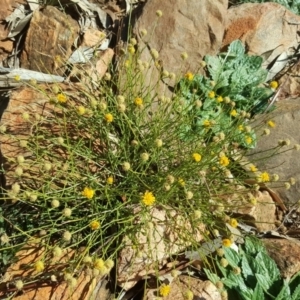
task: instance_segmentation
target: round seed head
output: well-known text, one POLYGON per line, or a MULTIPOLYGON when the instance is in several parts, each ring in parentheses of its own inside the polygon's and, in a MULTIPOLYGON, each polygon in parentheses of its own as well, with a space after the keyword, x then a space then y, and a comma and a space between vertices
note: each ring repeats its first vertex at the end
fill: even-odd
POLYGON ((54 208, 58 208, 60 206, 60 202, 56 199, 55 199, 51 201, 51 207, 54 208))
POLYGON ((130 164, 131 163, 125 162, 124 162, 122 166, 123 170, 125 171, 129 171, 131 167, 130 164))
POLYGON ((69 208, 65 208, 62 213, 63 213, 63 216, 68 217, 70 217, 72 213, 72 210, 69 208))
POLYGON ((16 289, 20 291, 21 290, 23 289, 24 285, 23 281, 21 280, 17 280, 15 283, 15 285, 16 289))
POLYGON ((68 231, 66 231, 64 232, 62 238, 63 236, 63 240, 69 242, 72 238, 72 234, 68 231))
POLYGON ((18 177, 22 176, 23 172, 23 168, 21 166, 17 166, 16 170, 15 168, 15 173, 18 177))
POLYGON ((17 162, 20 164, 24 163, 25 159, 24 160, 24 156, 20 155, 18 156, 17 157, 17 162))
POLYGON ((18 183, 14 183, 12 186, 12 190, 14 194, 18 194, 20 192, 20 188, 21 188, 19 184, 18 183))

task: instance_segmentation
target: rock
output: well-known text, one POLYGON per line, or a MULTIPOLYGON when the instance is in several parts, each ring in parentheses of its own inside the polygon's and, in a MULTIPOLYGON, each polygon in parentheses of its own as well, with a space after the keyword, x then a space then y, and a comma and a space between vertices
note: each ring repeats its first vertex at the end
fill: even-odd
POLYGON ((97 61, 95 67, 94 72, 91 72, 91 77, 92 75, 93 80, 98 80, 102 78, 105 74, 112 60, 114 55, 114 51, 111 49, 109 48, 103 52, 101 52, 101 56, 97 61))
POLYGON ((279 94, 278 97, 279 100, 283 100, 289 98, 296 98, 300 96, 300 79, 299 75, 300 71, 300 64, 298 63, 297 63, 289 69, 278 81, 281 89, 279 94))
POLYGON ((228 10, 225 33, 223 43, 223 48, 225 48, 234 40, 239 39, 245 44, 248 54, 259 55, 263 56, 266 60, 264 66, 268 65, 278 56, 285 51, 289 51, 290 48, 298 46, 298 24, 300 24, 300 16, 296 15, 282 6, 276 3, 245 3, 238 6, 232 7, 228 10))
POLYGON ((291 278, 295 274, 300 271, 300 262, 299 258, 300 254, 300 245, 291 240, 283 239, 266 239, 261 239, 266 247, 269 254, 272 259, 274 259, 281 273, 282 277, 287 278, 291 278))
POLYGON ((106 36, 105 33, 93 28, 88 28, 84 34, 83 39, 81 46, 89 47, 93 47, 99 45, 103 40, 106 36))
MULTIPOLYGON (((20 146, 20 140, 27 140, 30 134, 32 123, 41 116, 46 117, 49 113, 53 113, 54 106, 49 103, 49 97, 54 94, 52 90, 53 85, 41 85, 40 83, 39 87, 23 87, 13 90, 10 95, 8 105, 2 116, 1 125, 6 127, 6 134, 1 134, 0 137, 1 151, 5 161, 5 174, 7 186, 13 183, 13 179, 15 176, 11 173, 14 171, 11 166, 11 162, 15 162, 15 158, 19 155, 23 155, 25 158, 31 154, 25 148, 20 146), (24 113, 29 113, 31 116, 28 122, 23 117, 24 113)), ((70 93, 75 94, 76 88, 72 87, 68 84, 58 83, 54 85, 67 94, 70 93)))
MULTIPOLYGON (((166 259, 175 254, 183 250, 191 244, 190 237, 186 240, 184 232, 188 232, 192 230, 191 225, 186 219, 185 217, 179 215, 176 211, 169 209, 168 212, 164 209, 155 207, 151 209, 149 222, 144 225, 144 230, 139 231, 135 237, 137 241, 133 244, 127 236, 122 243, 126 245, 121 251, 119 255, 119 261, 117 265, 117 279, 118 283, 123 289, 127 290, 134 286, 137 282, 147 275, 156 273, 157 269, 161 267, 166 263, 166 259), (141 245, 142 248, 136 249, 135 245, 141 245)), ((197 228, 192 228, 195 232, 194 241, 199 242, 203 239, 204 225, 200 223, 197 228)), ((134 213, 138 215, 140 208, 136 208, 134 213)))
POLYGON ((32 18, 27 34, 24 47, 21 57, 21 64, 22 68, 53 74, 63 75, 64 71, 63 65, 65 60, 69 57, 72 52, 71 48, 73 43, 79 32, 79 27, 76 21, 69 16, 52 6, 46 6, 46 8, 41 11, 35 11, 32 18))
POLYGON ((299 152, 293 149, 294 144, 299 144, 300 138, 299 126, 300 118, 300 99, 288 99, 277 103, 277 109, 267 116, 258 118, 255 124, 260 125, 261 130, 257 130, 259 136, 263 129, 268 126, 264 123, 269 120, 275 120, 276 128, 269 128, 271 132, 269 136, 264 136, 258 140, 257 148, 251 150, 251 161, 258 166, 259 170, 266 170, 271 173, 275 173, 279 175, 279 182, 274 182, 271 186, 280 196, 287 207, 299 200, 300 176, 300 167, 299 152), (275 154, 273 149, 278 145, 278 140, 286 140, 287 138, 290 142, 290 146, 284 146, 276 152, 284 152, 281 154, 275 154), (295 179, 296 183, 287 190, 284 184, 285 181, 289 181, 291 177, 295 179))
MULTIPOLYGON (((179 77, 189 71, 194 73, 200 69, 200 62, 206 54, 215 55, 221 47, 224 30, 225 19, 228 2, 227 0, 213 1, 204 0, 200 2, 197 0, 192 0, 187 3, 177 0, 164 1, 156 0, 149 0, 143 7, 141 14, 134 25, 133 31, 139 39, 139 48, 144 50, 140 59, 143 61, 151 61, 150 48, 156 49, 159 53, 159 62, 164 70, 175 73, 179 77), (145 28, 148 33, 143 39, 140 32, 145 28), (188 59, 182 61, 181 56, 183 52, 187 53, 188 59), (156 16, 156 10, 161 10, 162 14, 160 18, 156 16)), ((160 69, 158 68, 156 72, 148 72, 147 82, 155 83, 159 79, 160 69)), ((159 91, 165 91, 167 87, 160 87, 159 91)), ((168 86, 175 82, 167 81, 168 86)))
MULTIPOLYGON (((173 280, 170 285, 171 289, 170 290, 170 294, 162 299, 167 300, 185 300, 184 293, 187 291, 191 291, 194 295, 193 299, 214 300, 222 300, 221 296, 214 284, 209 281, 203 281, 199 279, 193 277, 181 275, 178 278, 173 280)), ((145 300, 153 300, 157 299, 158 293, 158 289, 153 290, 147 290, 145 300)))
MULTIPOLYGON (((236 193, 228 197, 223 198, 224 202, 230 207, 230 211, 227 212, 233 215, 235 218, 244 222, 251 226, 255 227, 258 232, 273 230, 276 226, 274 225, 277 220, 276 211, 276 206, 273 199, 267 191, 263 190, 255 192, 250 192, 248 189, 236 187, 236 193), (253 204, 252 199, 255 200, 256 204, 253 204)), ((220 228, 220 232, 224 232, 225 234, 224 228, 220 228)))
POLYGON ((276 218, 276 206, 272 198, 267 191, 260 191, 253 195, 257 202, 256 206, 250 203, 243 202, 239 203, 233 200, 234 207, 232 208, 232 212, 236 214, 237 218, 239 218, 250 225, 255 227, 260 232, 272 230, 277 226, 275 226, 276 218))
MULTIPOLYGON (((5 38, 7 38, 8 30, 7 26, 4 22, 0 22, 0 62, 7 57, 7 56, 13 49, 13 41, 8 39, 5 38)), ((5 19, 14 9, 19 4, 26 3, 26 1, 8 0, 3 0, 1 1, 0 20, 5 20, 5 19)))
MULTIPOLYGON (((12 91, 8 105, 7 109, 4 112, 1 121, 1 125, 5 126, 7 130, 7 133, 11 134, 13 137, 21 139, 26 138, 29 134, 31 125, 23 119, 22 114, 29 111, 35 111, 38 115, 43 109, 43 107, 48 100, 46 96, 39 92, 39 91, 29 87, 25 87, 12 91)), ((1 150, 4 157, 15 157, 20 154, 24 154, 24 149, 20 148, 19 143, 13 142, 11 138, 6 135, 1 135, 1 150)))
POLYGON ((80 81, 83 86, 90 86, 90 87, 94 86, 94 83, 99 81, 105 75, 114 56, 114 51, 110 48, 106 49, 106 50, 98 52, 97 56, 98 57, 92 58, 91 62, 85 64, 83 68, 82 65, 74 65, 74 67, 71 73, 71 77, 75 78, 80 81))
POLYGON ((154 0, 150 0, 144 5, 142 13, 134 26, 133 30, 139 37, 142 29, 147 29, 149 37, 145 39, 150 47, 158 50, 165 69, 171 72, 179 73, 182 69, 184 73, 188 71, 196 72, 199 67, 197 64, 207 54, 213 55, 217 53, 221 47, 224 30, 225 19, 228 1, 224 0, 213 2, 205 0, 200 2, 196 0, 189 1, 188 5, 179 0, 164 1, 154 0), (182 62, 180 54, 185 51, 189 56, 187 60, 182 62), (162 11, 162 17, 158 18, 155 13, 158 9, 162 11))

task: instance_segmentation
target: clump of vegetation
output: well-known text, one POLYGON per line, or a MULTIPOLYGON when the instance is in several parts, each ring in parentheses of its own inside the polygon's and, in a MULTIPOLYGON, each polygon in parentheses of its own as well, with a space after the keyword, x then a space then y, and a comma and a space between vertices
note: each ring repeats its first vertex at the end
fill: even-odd
MULTIPOLYGON (((231 204, 224 200, 236 193, 236 187, 242 185, 240 167, 241 161, 233 157, 236 150, 255 147, 256 137, 249 123, 252 115, 263 110, 274 90, 263 86, 266 74, 261 68, 261 58, 247 56, 241 43, 237 41, 232 43, 227 53, 214 57, 208 56, 203 64, 208 76, 197 75, 190 72, 176 75, 161 69, 160 77, 175 85, 174 94, 160 94, 156 92, 159 82, 146 83, 159 64, 159 53, 152 48, 150 61, 141 61, 136 39, 131 39, 119 60, 119 69, 109 70, 101 80, 91 79, 83 85, 72 86, 73 92, 64 90, 59 84, 46 89, 32 83, 48 100, 42 112, 22 111, 22 117, 31 129, 27 139, 12 135, 7 126, 5 134, 21 151, 18 156, 7 157, 13 181, 3 195, 1 217, 1 255, 3 264, 7 264, 12 260, 7 258, 30 241, 44 249, 42 255, 26 267, 36 271, 30 281, 38 281, 43 271, 54 265, 66 281, 73 287, 78 273, 83 270, 94 276, 106 276, 113 267, 119 252, 125 246, 124 235, 132 242, 138 255, 143 249, 136 236, 146 231, 149 226, 155 226, 154 208, 160 208, 168 217, 168 225, 178 233, 182 247, 198 247, 196 231, 209 240, 209 230, 216 230, 216 219, 229 222, 236 228, 238 221, 229 217, 231 204), (56 259, 72 249, 76 253, 63 263, 56 259), (177 222, 174 212, 187 222, 177 222)), ((265 182, 271 180, 267 172, 257 175, 257 180, 265 182)), ((229 237, 222 242, 227 245, 232 242, 229 237)), ((147 39, 147 33, 144 29, 142 38, 147 39)), ((182 58, 187 59, 187 55, 183 53, 182 58)))
POLYGON ((278 300, 283 299, 299 299, 300 295, 300 273, 295 274, 292 278, 283 280, 280 274, 279 270, 274 261, 268 254, 261 242, 254 238, 246 237, 244 245, 239 247, 238 251, 233 249, 224 247, 219 253, 224 254, 220 257, 217 257, 215 262, 218 270, 218 274, 212 272, 208 269, 204 270, 209 279, 220 289, 221 293, 228 294, 228 299, 241 299, 245 300, 264 299, 274 299, 278 300))

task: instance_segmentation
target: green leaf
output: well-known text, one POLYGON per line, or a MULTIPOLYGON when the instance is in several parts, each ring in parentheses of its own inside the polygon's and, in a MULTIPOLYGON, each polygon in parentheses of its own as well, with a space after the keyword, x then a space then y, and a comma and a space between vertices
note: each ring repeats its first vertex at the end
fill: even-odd
POLYGON ((212 283, 217 284, 215 283, 222 280, 214 273, 213 273, 208 269, 205 268, 203 269, 205 273, 208 278, 212 283))
POLYGON ((243 255, 241 263, 241 268, 244 279, 247 285, 251 287, 255 287, 257 281, 253 272, 248 262, 246 255, 243 255))
POLYGON ((264 291, 268 291, 272 284, 272 281, 268 277, 261 274, 256 273, 255 276, 257 280, 257 281, 261 287, 262 287, 264 291))
POLYGON ((231 54, 229 55, 234 55, 239 56, 244 55, 245 51, 245 49, 243 44, 240 40, 237 40, 233 41, 230 45, 228 49, 228 52, 231 54))
POLYGON ((285 279, 284 284, 284 285, 280 292, 275 299, 276 300, 290 300, 292 299, 291 296, 290 288, 287 281, 285 279))
POLYGON ((216 83, 215 87, 214 87, 216 90, 220 88, 222 88, 229 85, 229 79, 231 75, 233 72, 233 70, 226 70, 228 71, 223 71, 218 78, 218 81, 216 83))
POLYGON ((229 272, 227 268, 225 268, 222 266, 221 265, 219 261, 216 261, 216 263, 219 269, 222 274, 222 275, 225 279, 226 277, 227 279, 228 273, 229 272))
POLYGON ((292 295, 292 300, 299 300, 300 298, 300 286, 299 284, 293 292, 292 295))
POLYGON ((258 283, 257 283, 254 290, 252 297, 252 300, 264 300, 265 298, 263 290, 260 284, 258 283))
POLYGON ((234 250, 230 248, 224 248, 225 257, 229 263, 232 267, 238 267, 239 263, 241 259, 241 258, 238 253, 234 250))
POLYGON ((212 80, 216 82, 218 82, 220 74, 221 74, 223 67, 223 63, 219 57, 207 56, 206 55, 205 60, 207 64, 207 67, 212 80))
POLYGON ((228 277, 231 280, 236 283, 236 285, 235 290, 238 292, 242 299, 248 300, 252 300, 253 291, 251 288, 247 287, 241 275, 238 275, 234 274, 231 272, 228 277))
POLYGON ((264 269, 264 273, 262 273, 265 277, 269 278, 270 282, 272 283, 276 281, 277 279, 281 277, 280 272, 275 262, 269 255, 262 252, 260 252, 256 257, 256 261, 261 271, 263 267, 264 269))
MULTIPOLYGON (((291 279, 289 283, 289 285, 291 289, 292 292, 299 288, 300 284, 300 272, 299 272, 295 274, 291 279)), ((300 297, 299 298, 300 300, 300 297)))
POLYGON ((262 246, 262 243, 258 240, 251 237, 246 237, 245 240, 245 249, 247 254, 255 254, 259 252, 262 252, 266 253, 266 249, 262 246))
POLYGON ((224 278, 223 280, 222 278, 222 281, 226 287, 227 286, 230 290, 231 289, 235 287, 238 286, 238 281, 234 281, 234 280, 228 278, 224 278))

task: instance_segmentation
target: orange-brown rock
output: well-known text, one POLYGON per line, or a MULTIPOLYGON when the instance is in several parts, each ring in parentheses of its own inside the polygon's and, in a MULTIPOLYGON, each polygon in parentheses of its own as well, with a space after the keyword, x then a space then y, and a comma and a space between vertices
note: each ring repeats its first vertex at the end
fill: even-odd
POLYGON ((68 15, 64 13, 52 6, 48 6, 41 11, 35 11, 32 18, 27 34, 24 47, 21 57, 21 64, 22 68, 38 71, 46 73, 62 75, 65 70, 61 68, 64 62, 69 57, 72 52, 72 45, 79 32, 79 28, 77 22, 68 15))
POLYGON ((110 299, 111 294, 109 290, 106 286, 107 282, 103 279, 89 276, 83 272, 77 274, 77 285, 74 287, 69 286, 63 279, 64 269, 63 270, 64 263, 68 261, 74 256, 74 252, 71 250, 64 251, 62 257, 53 260, 51 265, 45 265, 45 270, 41 273, 34 272, 34 263, 43 259, 43 255, 45 255, 45 249, 39 247, 34 242, 30 242, 17 253, 17 262, 11 265, 7 270, 1 281, 0 290, 0 298, 7 296, 16 291, 14 284, 15 280, 22 280, 24 285, 23 289, 12 299, 17 300, 80 300, 85 299, 98 300, 96 299, 106 300, 110 299))
POLYGON ((298 43, 297 39, 298 35, 298 28, 297 24, 300 24, 300 17, 291 12, 283 6, 276 3, 244 3, 244 4, 232 7, 228 9, 223 44, 223 48, 225 48, 233 41, 239 39, 246 45, 247 53, 255 55, 261 55, 266 60, 263 65, 267 66, 271 62, 279 55, 283 52, 288 50, 293 47, 297 47, 298 43))
POLYGON ((270 238, 262 240, 267 249, 268 252, 272 259, 274 259, 281 273, 282 277, 287 278, 291 278, 295 274, 300 271, 300 259, 299 261, 300 254, 300 243, 297 241, 290 240, 282 238, 270 238))
MULTIPOLYGON (((8 30, 7 26, 8 25, 1 21, 0 26, 0 61, 1 61, 6 58, 8 54, 12 51, 13 47, 13 41, 6 38, 8 34, 8 30)), ((3 20, 10 15, 17 6, 19 4, 26 3, 26 1, 8 0, 1 0, 0 20, 3 20)))

